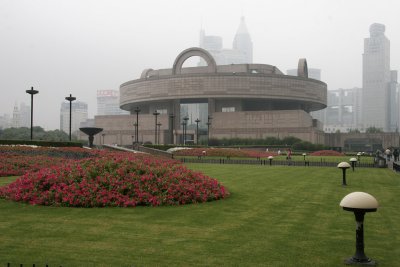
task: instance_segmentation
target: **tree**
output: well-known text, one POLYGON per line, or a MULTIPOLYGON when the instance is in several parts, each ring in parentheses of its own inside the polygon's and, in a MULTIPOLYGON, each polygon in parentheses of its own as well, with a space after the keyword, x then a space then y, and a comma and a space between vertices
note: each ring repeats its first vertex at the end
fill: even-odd
POLYGON ((381 128, 378 128, 374 126, 370 127, 369 126, 366 130, 366 133, 381 133, 383 132, 381 128))
MULTIPOLYGON (((34 140, 57 141, 69 141, 69 135, 63 131, 57 130, 45 131, 42 127, 36 126, 33 129, 33 134, 34 140)), ((30 128, 24 127, 19 128, 8 128, 0 131, 0 139, 7 140, 30 140, 30 128)), ((78 139, 74 136, 71 137, 74 140, 78 139)))

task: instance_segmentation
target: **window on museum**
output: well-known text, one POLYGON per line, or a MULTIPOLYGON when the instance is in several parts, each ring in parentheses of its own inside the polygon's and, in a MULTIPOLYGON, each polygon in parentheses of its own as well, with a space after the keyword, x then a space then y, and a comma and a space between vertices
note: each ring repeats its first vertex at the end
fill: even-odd
POLYGON ((235 107, 222 107, 222 112, 235 112, 235 107))

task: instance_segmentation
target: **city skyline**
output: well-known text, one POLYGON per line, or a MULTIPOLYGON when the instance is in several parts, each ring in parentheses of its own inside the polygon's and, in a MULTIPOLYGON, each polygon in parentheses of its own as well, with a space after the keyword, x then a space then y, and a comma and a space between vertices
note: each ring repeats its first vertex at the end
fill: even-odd
POLYGON ((283 1, 276 3, 229 1, 212 2, 204 1, 201 6, 194 1, 157 1, 150 3, 133 3, 126 1, 87 1, 83 4, 79 1, 4 1, 0 2, 0 23, 4 41, 0 45, 0 71, 4 75, 0 81, 0 88, 7 97, 3 97, 0 104, 0 115, 12 113, 14 102, 29 102, 29 96, 24 92, 32 86, 40 93, 34 97, 34 125, 56 130, 59 126, 58 105, 70 93, 89 105, 89 118, 96 114, 96 91, 107 89, 118 90, 121 83, 127 80, 137 79, 144 68, 151 66, 157 68, 171 68, 170 63, 180 50, 198 45, 198 31, 203 28, 207 34, 221 36, 226 42, 223 46, 230 46, 241 17, 245 16, 247 28, 252 38, 254 63, 271 64, 283 71, 296 67, 298 57, 306 57, 310 68, 322 69, 322 80, 328 84, 328 89, 362 87, 362 64, 363 40, 369 33, 369 26, 376 22, 386 25, 385 35, 391 40, 391 70, 400 70, 400 64, 400 30, 396 11, 400 5, 397 1, 283 1), (223 10, 224 16, 219 16, 223 10))

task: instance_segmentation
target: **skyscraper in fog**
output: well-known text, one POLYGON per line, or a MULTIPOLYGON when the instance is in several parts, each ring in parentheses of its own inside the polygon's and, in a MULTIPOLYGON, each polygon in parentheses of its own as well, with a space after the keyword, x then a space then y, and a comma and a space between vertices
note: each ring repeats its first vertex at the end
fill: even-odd
POLYGON ((391 101, 391 95, 398 95, 391 91, 390 81, 391 83, 390 59, 390 41, 385 35, 385 25, 376 23, 375 23, 370 26, 370 37, 364 39, 363 68, 361 112, 362 120, 364 129, 371 127, 376 127, 381 129, 384 131, 394 131, 390 125, 393 120, 392 116, 398 116, 391 110, 396 109, 398 105, 397 101, 391 101))
MULTIPOLYGON (((244 17, 242 17, 240 23, 233 41, 232 49, 223 49, 223 41, 221 37, 217 36, 205 35, 205 31, 202 29, 200 32, 200 42, 199 46, 204 49, 211 53, 215 60, 218 65, 239 64, 253 63, 253 46, 249 32, 248 32, 244 17)), ((199 64, 200 66, 205 65, 205 61, 201 59, 199 64)))
POLYGON ((115 90, 98 90, 97 93, 97 115, 114 115, 129 114, 129 112, 120 109, 119 102, 119 91, 115 90))
MULTIPOLYGON (((85 122, 88 118, 88 107, 87 103, 79 101, 75 101, 73 102, 72 103, 72 119, 71 132, 73 133, 79 130, 80 124, 80 123, 85 122)), ((65 131, 63 132, 69 133, 70 103, 68 102, 64 102, 61 104, 60 115, 60 130, 65 131)))

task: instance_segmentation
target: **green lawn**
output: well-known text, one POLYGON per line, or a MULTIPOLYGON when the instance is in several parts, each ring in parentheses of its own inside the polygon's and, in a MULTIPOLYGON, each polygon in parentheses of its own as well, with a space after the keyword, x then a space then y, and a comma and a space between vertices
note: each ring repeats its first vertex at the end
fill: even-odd
MULTIPOLYGON (((339 208, 339 202, 347 194, 354 191, 368 192, 377 198, 381 206, 376 213, 367 214, 365 224, 365 251, 368 256, 378 261, 381 266, 397 266, 400 253, 400 208, 400 176, 387 169, 358 169, 348 172, 347 187, 341 187, 341 171, 336 168, 231 165, 191 164, 190 168, 200 170, 222 182, 232 194, 228 199, 202 204, 176 207, 102 208, 62 208, 35 206, 0 200, 0 266, 6 266, 6 262, 41 265, 45 263, 67 266, 341 266, 343 260, 355 252, 355 228, 354 215, 339 208)), ((0 178, 0 183, 4 179, 9 182, 14 178, 0 178)))

